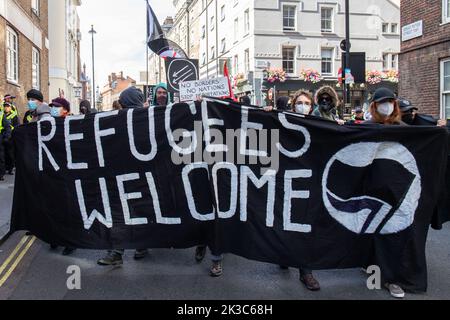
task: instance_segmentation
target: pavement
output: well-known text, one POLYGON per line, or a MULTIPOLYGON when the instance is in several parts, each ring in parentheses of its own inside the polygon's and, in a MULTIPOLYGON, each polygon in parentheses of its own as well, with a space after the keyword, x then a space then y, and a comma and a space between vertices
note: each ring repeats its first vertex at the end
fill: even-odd
MULTIPOLYGON (((367 276, 358 269, 318 271, 314 273, 322 286, 321 292, 311 292, 305 289, 298 279, 298 271, 294 269, 282 270, 275 265, 251 261, 232 255, 226 255, 224 262, 224 275, 219 278, 210 278, 209 273, 210 262, 207 257, 200 265, 194 261, 194 249, 182 250, 150 250, 149 256, 141 261, 134 261, 132 251, 126 251, 123 267, 101 267, 95 262, 106 253, 101 251, 78 250, 70 257, 62 256, 62 248, 51 250, 49 246, 32 236, 28 236, 23 232, 15 232, 0 247, 0 300, 185 300, 217 300, 222 301, 245 300, 259 301, 272 300, 394 300, 386 290, 367 290, 367 276), (75 283, 73 276, 79 271, 79 289, 69 285, 75 283)), ((427 293, 417 295, 407 294, 406 300, 450 300, 450 224, 446 224, 442 231, 431 231, 427 245, 427 251, 429 271, 429 289, 427 293)), ((4 203, 5 199, 11 202, 12 196, 11 179, 7 182, 0 185, 0 200, 4 203)), ((1 222, 8 216, 2 211, 1 222)), ((2 222, 6 227, 9 222, 2 222)))

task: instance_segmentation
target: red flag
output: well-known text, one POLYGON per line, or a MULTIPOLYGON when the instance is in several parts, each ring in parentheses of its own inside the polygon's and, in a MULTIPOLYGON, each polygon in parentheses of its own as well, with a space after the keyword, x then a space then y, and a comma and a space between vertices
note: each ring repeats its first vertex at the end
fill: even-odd
POLYGON ((227 66, 227 62, 225 60, 224 67, 224 76, 227 78, 228 82, 228 83, 230 94, 229 98, 234 99, 232 100, 236 101, 235 96, 233 92, 233 91, 229 74, 229 71, 227 66))

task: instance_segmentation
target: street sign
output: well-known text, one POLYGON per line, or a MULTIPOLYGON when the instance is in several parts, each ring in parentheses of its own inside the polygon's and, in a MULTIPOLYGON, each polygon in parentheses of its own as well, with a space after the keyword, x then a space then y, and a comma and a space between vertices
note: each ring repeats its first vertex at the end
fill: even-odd
POLYGON ((423 20, 421 20, 408 25, 407 25, 402 28, 402 42, 407 41, 415 38, 420 37, 423 35, 423 20))
POLYGON ((351 42, 348 46, 348 49, 347 46, 347 41, 345 39, 340 43, 340 47, 342 51, 346 52, 350 50, 351 48, 351 42))
POLYGON ((166 69, 168 89, 171 93, 179 92, 180 88, 179 86, 180 82, 194 81, 199 79, 198 64, 198 60, 184 59, 180 59, 166 58, 166 69))

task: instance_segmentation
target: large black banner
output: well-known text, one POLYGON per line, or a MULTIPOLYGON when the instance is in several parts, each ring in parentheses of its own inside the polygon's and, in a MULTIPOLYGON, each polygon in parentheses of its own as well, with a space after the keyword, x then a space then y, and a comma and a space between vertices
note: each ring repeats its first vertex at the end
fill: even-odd
POLYGON ((219 101, 204 101, 204 103, 171 105, 166 108, 126 110, 60 119, 47 118, 38 123, 17 128, 14 135, 17 152, 17 170, 13 211, 13 229, 28 230, 47 242, 67 246, 90 249, 132 248, 186 248, 205 243, 217 252, 232 253, 254 260, 296 267, 302 266, 314 269, 348 268, 376 264, 381 267, 385 280, 401 284, 406 289, 423 292, 427 287, 425 249, 427 234, 443 183, 448 153, 447 130, 434 127, 339 126, 331 122, 289 113, 267 113, 258 109, 244 108, 219 101))

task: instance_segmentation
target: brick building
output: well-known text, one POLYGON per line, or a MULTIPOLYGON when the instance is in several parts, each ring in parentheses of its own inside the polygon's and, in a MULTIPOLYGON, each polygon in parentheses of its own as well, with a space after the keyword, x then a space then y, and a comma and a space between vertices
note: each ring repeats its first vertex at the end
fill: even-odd
POLYGON ((136 81, 128 76, 124 78, 123 71, 118 74, 114 73, 108 76, 108 83, 104 87, 101 92, 101 101, 102 101, 100 109, 101 111, 105 111, 112 110, 112 106, 114 101, 119 100, 120 95, 123 91, 132 86, 136 86, 136 81))
POLYGON ((3 94, 12 94, 17 96, 16 104, 19 108, 19 112, 23 115, 25 111, 26 103, 26 96, 27 91, 33 88, 39 89, 43 92, 45 99, 48 99, 49 86, 48 85, 49 74, 48 59, 49 54, 48 25, 48 4, 47 0, 0 0, 0 94, 3 99, 3 94))
POLYGON ((400 80, 399 95, 408 99, 424 113, 431 114, 437 117, 450 118, 450 0, 401 0, 401 9, 402 41, 400 60, 400 80))

